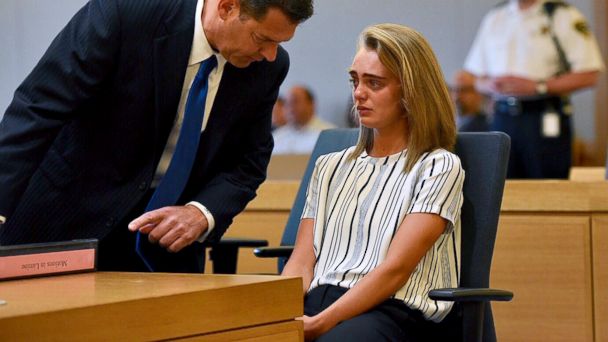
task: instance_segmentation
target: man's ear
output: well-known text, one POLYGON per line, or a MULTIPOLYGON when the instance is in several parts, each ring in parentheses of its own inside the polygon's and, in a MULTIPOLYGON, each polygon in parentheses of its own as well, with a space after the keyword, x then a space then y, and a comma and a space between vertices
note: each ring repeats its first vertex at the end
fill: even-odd
POLYGON ((219 17, 223 20, 226 20, 235 15, 239 16, 240 10, 240 4, 238 0, 219 0, 217 5, 218 7, 218 13, 219 17))

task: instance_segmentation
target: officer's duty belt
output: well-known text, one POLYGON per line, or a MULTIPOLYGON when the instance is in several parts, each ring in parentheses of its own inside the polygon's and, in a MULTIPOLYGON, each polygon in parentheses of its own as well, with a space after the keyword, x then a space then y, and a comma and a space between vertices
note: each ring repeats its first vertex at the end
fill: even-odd
POLYGON ((514 116, 524 114, 541 114, 549 110, 561 112, 564 104, 562 98, 556 96, 554 97, 550 97, 538 99, 519 99, 515 97, 508 97, 503 99, 495 100, 494 107, 496 113, 505 114, 509 114, 514 116))

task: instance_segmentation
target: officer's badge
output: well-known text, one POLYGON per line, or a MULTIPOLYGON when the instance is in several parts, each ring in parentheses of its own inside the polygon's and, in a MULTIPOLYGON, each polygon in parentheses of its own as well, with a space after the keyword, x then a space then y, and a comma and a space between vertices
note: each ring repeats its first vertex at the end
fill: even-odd
POLYGON ((573 24, 575 30, 586 37, 589 37, 590 33, 589 27, 586 21, 582 20, 575 22, 574 25, 573 24))
POLYGON ((541 35, 546 35, 550 33, 550 29, 548 25, 547 26, 543 26, 540 31, 541 35))

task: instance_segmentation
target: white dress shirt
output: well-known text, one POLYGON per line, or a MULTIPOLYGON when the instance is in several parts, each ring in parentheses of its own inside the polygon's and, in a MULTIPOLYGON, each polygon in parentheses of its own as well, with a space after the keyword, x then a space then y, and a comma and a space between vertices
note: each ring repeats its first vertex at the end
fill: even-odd
MULTIPOLYGON (((496 77, 510 75, 522 77, 537 81, 545 80, 553 77, 560 69, 558 54, 550 33, 551 21, 543 8, 544 1, 539 1, 525 10, 521 10, 517 0, 511 0, 509 3, 495 8, 484 17, 474 42, 465 62, 465 69, 478 76, 496 77)), ((586 23, 584 16, 574 6, 560 6, 555 9, 552 22, 554 31, 562 47, 573 72, 600 71, 605 67, 596 41, 590 31, 585 35, 579 28, 586 23)))
MULTIPOLYGON (((189 92, 193 81, 199 69, 201 62, 215 54, 218 63, 216 68, 210 74, 208 80, 208 91, 205 106, 205 111, 201 128, 201 132, 204 132, 208 122, 213 104, 215 98, 219 87, 224 68, 227 60, 219 53, 214 51, 211 47, 205 35, 202 24, 201 18, 204 2, 204 0, 198 0, 195 14, 195 21, 193 41, 178 108, 176 119, 159 164, 156 171, 156 176, 152 186, 157 186, 162 177, 166 172, 172 158, 179 135, 189 92)), ((211 212, 199 202, 191 201, 193 202, 186 203, 199 209, 207 219, 209 225, 207 231, 199 237, 198 241, 203 242, 215 226, 214 218, 211 212)))
POLYGON ((278 128, 273 133, 274 145, 273 154, 275 155, 286 154, 310 154, 312 151, 320 133, 323 130, 333 128, 336 126, 322 120, 315 115, 312 118, 305 126, 296 126, 292 124, 288 124, 278 128))

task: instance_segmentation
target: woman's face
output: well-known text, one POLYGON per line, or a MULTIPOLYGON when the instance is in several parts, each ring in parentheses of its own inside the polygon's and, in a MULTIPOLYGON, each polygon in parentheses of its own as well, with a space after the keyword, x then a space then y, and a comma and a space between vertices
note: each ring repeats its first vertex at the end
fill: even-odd
POLYGON ((356 54, 349 72, 351 79, 353 90, 353 96, 361 124, 366 127, 374 129, 381 129, 389 127, 393 127, 397 124, 401 126, 406 120, 404 109, 401 105, 401 88, 398 80, 380 61, 379 57, 375 51, 362 48, 356 54))

